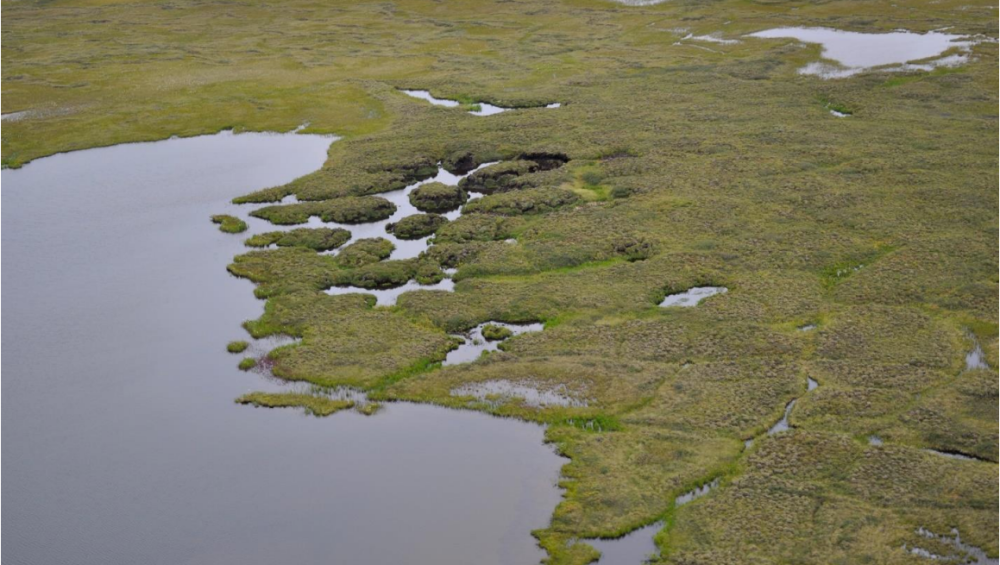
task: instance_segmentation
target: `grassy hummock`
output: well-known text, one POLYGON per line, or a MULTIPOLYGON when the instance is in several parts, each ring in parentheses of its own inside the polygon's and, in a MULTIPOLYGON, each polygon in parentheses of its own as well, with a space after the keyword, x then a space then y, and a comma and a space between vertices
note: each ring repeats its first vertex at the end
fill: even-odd
POLYGON ((238 341, 232 341, 227 344, 227 351, 230 353, 241 353, 249 347, 249 343, 246 341, 240 340, 238 341))
POLYGON ((504 340, 512 336, 513 332, 508 328, 493 324, 487 324, 482 329, 483 338, 489 341, 499 341, 504 340))
POLYGON ((336 263, 343 267, 356 268, 369 264, 376 263, 389 257, 392 252, 395 248, 394 244, 388 240, 383 238, 366 238, 358 240, 343 248, 336 257, 336 263))
POLYGON ((489 195, 470 202, 464 208, 464 213, 484 213, 507 216, 514 216, 528 214, 544 214, 565 206, 577 203, 581 199, 575 193, 567 190, 552 188, 535 188, 489 195))
POLYGON ((340 228, 297 228, 289 231, 275 231, 255 235, 246 240, 245 244, 249 247, 266 247, 274 244, 280 247, 303 247, 317 251, 328 251, 339 247, 351 239, 350 231, 340 228))
POLYGON ((441 213, 456 209, 469 200, 466 192, 457 186, 449 186, 439 182, 431 182, 415 188, 409 195, 409 202, 420 211, 441 213))
POLYGON ((442 226, 448 223, 447 218, 438 214, 416 214, 405 217, 397 222, 387 225, 387 230, 398 238, 406 240, 423 238, 434 233, 442 226))
POLYGON ((248 225, 242 220, 236 217, 229 215, 219 214, 221 215, 214 215, 210 218, 212 222, 219 225, 219 230, 225 233, 230 233, 232 234, 244 232, 248 229, 248 225))
POLYGON ((268 206, 251 211, 250 216, 264 219, 278 225, 293 225, 306 223, 310 217, 319 217, 322 221, 349 224, 365 223, 383 220, 391 216, 396 210, 395 205, 383 198, 372 196, 349 196, 327 200, 268 206))

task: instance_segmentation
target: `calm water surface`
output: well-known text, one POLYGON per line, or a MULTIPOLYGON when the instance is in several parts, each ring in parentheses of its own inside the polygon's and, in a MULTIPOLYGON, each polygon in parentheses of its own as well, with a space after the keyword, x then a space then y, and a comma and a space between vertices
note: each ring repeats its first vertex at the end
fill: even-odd
MULTIPOLYGON (((286 182, 320 167, 331 139, 304 135, 225 134, 76 152, 43 159, 2 175, 2 265, 7 273, 7 339, 3 341, 3 534, 2 561, 7 564, 383 563, 440 564, 536 563, 542 555, 528 532, 545 525, 560 495, 555 485, 563 460, 542 444, 543 431, 539 426, 477 414, 409 404, 392 404, 372 418, 349 412, 318 420, 293 410, 267 410, 236 406, 232 399, 245 392, 280 386, 234 368, 240 357, 225 353, 226 341, 246 338, 238 323, 263 311, 250 283, 229 276, 224 269, 249 234, 225 235, 207 220, 212 213, 248 213, 227 203, 232 196, 286 182)), ((262 221, 251 221, 252 232, 274 229, 262 221)))

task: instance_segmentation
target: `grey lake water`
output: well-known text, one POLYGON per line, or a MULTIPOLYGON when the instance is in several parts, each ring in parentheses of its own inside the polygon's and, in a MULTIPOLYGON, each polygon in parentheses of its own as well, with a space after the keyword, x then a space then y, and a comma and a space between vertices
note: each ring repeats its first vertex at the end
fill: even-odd
POLYGON ((228 236, 208 221, 212 213, 232 213, 245 218, 250 208, 227 204, 231 197, 293 180, 322 166, 331 137, 285 134, 223 134, 96 149, 53 156, 2 173, 2 237, 7 243, 1 266, 7 271, 7 339, 3 341, 2 419, 4 564, 255 564, 259 563, 476 564, 536 563, 543 555, 529 531, 545 526, 561 494, 556 485, 563 460, 544 444, 541 426, 474 413, 404 403, 390 404, 372 417, 346 411, 324 419, 305 416, 298 410, 254 409, 232 403, 242 393, 282 386, 236 368, 239 357, 225 353, 227 341, 247 338, 239 324, 263 311, 248 282, 231 277, 224 269, 251 233, 275 229, 262 221, 250 221, 251 232, 228 236))

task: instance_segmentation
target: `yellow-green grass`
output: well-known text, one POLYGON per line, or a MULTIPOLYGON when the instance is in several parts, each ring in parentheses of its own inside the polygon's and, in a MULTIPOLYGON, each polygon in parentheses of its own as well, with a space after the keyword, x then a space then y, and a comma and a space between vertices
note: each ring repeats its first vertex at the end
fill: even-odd
POLYGON ((328 416, 341 410, 353 408, 354 404, 352 401, 332 399, 308 394, 294 393, 275 393, 253 392, 244 395, 236 399, 236 403, 271 408, 300 407, 308 414, 319 417, 328 416))
POLYGON ((3 6, 4 112, 32 111, 22 120, 3 122, 3 162, 10 167, 59 151, 233 129, 286 131, 308 121, 307 132, 342 134, 321 171, 235 200, 273 204, 292 193, 304 203, 276 206, 258 214, 288 224, 316 215, 360 221, 384 216, 388 208, 371 197, 432 175, 439 161, 449 167, 503 160, 485 198, 467 205, 469 214, 438 228, 426 257, 384 262, 393 245, 384 239, 350 242, 333 258, 303 246, 251 251, 234 259, 229 271, 255 281, 266 313, 245 325, 253 336, 289 334, 303 339, 268 355, 281 378, 368 388, 373 397, 437 403, 547 423, 547 439, 573 461, 563 471, 566 495, 548 527, 535 533, 553 563, 588 563, 597 554, 578 538, 615 536, 663 519, 657 542, 667 563, 912 563, 917 526, 944 533, 957 526, 964 539, 996 555, 997 256, 997 43, 978 42, 968 65, 929 72, 867 73, 843 80, 822 80, 796 71, 821 55, 819 46, 740 36, 778 26, 822 26, 866 32, 940 29, 996 38, 994 6, 986 1, 933 0, 894 5, 851 0, 699 3, 675 0, 648 7, 628 7, 600 0, 309 4, 298 0, 281 3, 139 5, 95 0, 3 6), (489 321, 546 323, 545 331, 510 338, 499 351, 467 366, 439 367, 458 333, 489 321), (462 385, 502 378, 564 387, 587 405, 534 407, 516 398, 490 403, 451 393, 462 385), (442 277, 441 267, 457 268, 455 292, 419 291, 403 294, 394 308, 377 307, 364 295, 326 296, 322 290, 338 283, 381 287, 442 277), (524 108, 484 118, 406 97, 399 88, 420 88, 467 105, 483 101, 524 108), (694 308, 659 308, 666 294, 706 285, 729 288, 694 308), (967 331, 979 338, 991 368, 963 371, 964 354, 972 348, 967 331), (711 494, 675 510, 673 497, 717 477, 721 483, 711 494), (534 153, 565 155, 570 161, 549 170, 534 170, 519 157, 534 153), (760 438, 796 397, 789 433, 760 438), (681 38, 717 32, 739 44, 703 44, 681 38), (924 452, 926 448, 972 455, 986 461, 956 461, 924 452), (872 433, 885 440, 882 447, 865 445, 872 433), (558 100, 559 109, 526 108, 558 100), (807 376, 821 385, 806 392, 807 376))

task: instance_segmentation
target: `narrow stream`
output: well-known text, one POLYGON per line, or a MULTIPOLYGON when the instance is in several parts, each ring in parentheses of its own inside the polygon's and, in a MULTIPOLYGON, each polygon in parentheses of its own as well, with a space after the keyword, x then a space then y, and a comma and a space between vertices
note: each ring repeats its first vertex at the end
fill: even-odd
MULTIPOLYGON (((224 235, 207 218, 220 212, 244 217, 249 208, 229 205, 230 198, 261 188, 283 184, 323 165, 331 137, 282 134, 225 134, 119 146, 55 155, 3 173, 2 235, 6 245, 8 338, 1 343, 8 375, 2 380, 4 461, 2 561, 11 564, 220 564, 321 563, 508 564, 537 563, 544 555, 529 532, 546 526, 561 493, 556 485, 563 460, 543 443, 543 427, 528 423, 424 405, 392 403, 371 417, 348 411, 328 418, 307 417, 295 410, 262 410, 235 405, 233 399, 251 390, 287 390, 280 382, 235 368, 239 357, 226 352, 227 341, 247 338, 239 323, 261 315, 263 304, 252 296, 253 284, 229 275, 225 268, 252 233, 276 229, 265 221, 251 220, 249 233, 224 235)), ((261 352, 282 341, 251 344, 261 352)))

